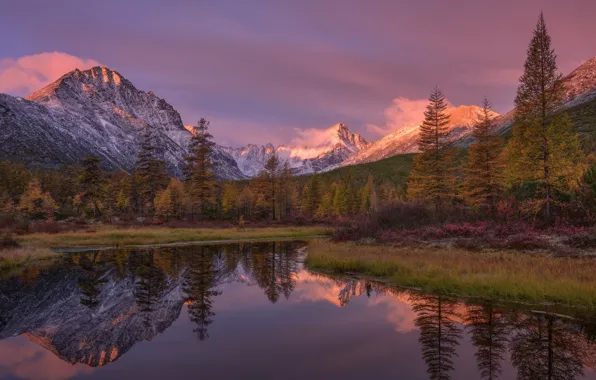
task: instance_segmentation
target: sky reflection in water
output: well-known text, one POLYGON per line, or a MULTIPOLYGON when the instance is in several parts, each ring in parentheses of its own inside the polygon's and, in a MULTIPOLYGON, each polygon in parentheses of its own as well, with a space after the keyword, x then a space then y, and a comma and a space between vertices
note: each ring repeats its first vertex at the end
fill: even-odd
POLYGON ((308 272, 301 264, 305 253, 305 244, 298 242, 279 242, 87 252, 69 255, 51 263, 43 263, 0 279, 0 379, 56 380, 60 379, 203 378, 298 379, 306 378, 379 379, 399 378, 410 379, 596 379, 596 329, 589 318, 568 318, 557 315, 561 310, 532 311, 491 303, 467 304, 437 295, 398 291, 372 282, 333 278, 308 272))

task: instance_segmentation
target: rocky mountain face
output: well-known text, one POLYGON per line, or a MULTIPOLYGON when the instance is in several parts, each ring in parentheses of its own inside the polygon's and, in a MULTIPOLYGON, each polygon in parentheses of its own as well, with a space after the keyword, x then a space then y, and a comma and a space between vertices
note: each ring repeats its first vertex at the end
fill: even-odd
MULTIPOLYGON (((112 170, 119 169, 131 171, 134 166, 144 128, 151 129, 160 156, 168 163, 170 172, 177 175, 181 174, 190 134, 184 127, 180 115, 171 105, 151 92, 140 91, 129 81, 117 72, 104 67, 95 67, 86 71, 75 70, 65 75, 53 83, 23 99, 0 93, 0 159, 5 159, 24 162, 30 165, 50 167, 80 162, 83 157, 91 155, 99 156, 105 169, 112 170)), ((230 157, 217 151, 215 158, 218 163, 218 175, 225 179, 239 179, 244 177, 230 157)))
POLYGON ((295 174, 306 174, 319 172, 339 164, 367 147, 368 143, 363 137, 356 133, 352 133, 345 124, 339 123, 328 128, 321 133, 316 144, 312 146, 304 146, 296 145, 292 146, 282 145, 276 147, 272 144, 258 145, 250 144, 239 148, 221 147, 217 148, 233 157, 242 173, 250 178, 257 175, 264 167, 269 158, 275 153, 282 162, 288 161, 295 174))
MULTIPOLYGON (((418 151, 417 143, 419 132, 419 124, 410 124, 404 126, 375 142, 370 144, 364 149, 341 163, 340 166, 351 165, 376 161, 396 155, 408 153, 413 153, 418 151)), ((461 106, 449 109, 450 117, 449 129, 451 132, 451 139, 457 140, 471 133, 473 125, 482 111, 482 108, 475 106, 461 106)), ((493 112, 493 116, 498 117, 497 113, 493 112)))
MULTIPOLYGON (((83 157, 93 155, 101 157, 105 170, 121 169, 131 171, 134 166, 143 130, 150 127, 160 156, 168 163, 171 174, 180 175, 191 134, 178 113, 171 105, 151 92, 141 91, 119 73, 103 66, 84 71, 76 70, 68 73, 55 82, 23 99, 0 93, 0 159, 24 162, 31 166, 52 167, 80 162, 83 157)), ((418 124, 405 125, 374 143, 369 143, 359 134, 351 132, 345 124, 337 124, 325 130, 313 132, 316 136, 310 140, 315 142, 275 146, 271 144, 257 145, 251 144, 238 148, 217 145, 214 154, 217 176, 222 179, 244 179, 258 175, 271 155, 277 154, 282 161, 288 161, 295 174, 307 174, 330 170, 337 167, 375 161, 395 155, 417 152, 418 124)), ((564 109, 588 104, 596 99, 596 57, 583 64, 563 79, 566 95, 564 109)), ((480 109, 475 106, 452 107, 450 127, 455 146, 465 147, 473 143, 470 131, 480 109)), ((513 110, 503 115, 494 114, 501 133, 505 133, 512 128, 513 110)))

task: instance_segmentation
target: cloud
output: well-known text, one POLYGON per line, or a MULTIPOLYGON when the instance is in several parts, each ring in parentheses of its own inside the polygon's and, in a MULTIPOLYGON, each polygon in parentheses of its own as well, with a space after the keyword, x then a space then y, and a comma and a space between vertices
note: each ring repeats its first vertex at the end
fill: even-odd
POLYGON ((414 100, 402 97, 393 98, 391 105, 385 109, 384 113, 385 119, 385 124, 380 126, 372 124, 367 124, 367 129, 372 132, 382 136, 395 131, 402 127, 414 124, 420 124, 424 118, 424 112, 428 103, 428 99, 420 99, 414 100))
POLYGON ((59 78, 66 73, 77 68, 83 70, 91 67, 100 65, 100 63, 92 59, 87 59, 81 58, 60 52, 47 52, 39 54, 24 56, 17 59, 7 58, 0 60, 0 92, 22 96, 27 95, 43 87, 59 78))

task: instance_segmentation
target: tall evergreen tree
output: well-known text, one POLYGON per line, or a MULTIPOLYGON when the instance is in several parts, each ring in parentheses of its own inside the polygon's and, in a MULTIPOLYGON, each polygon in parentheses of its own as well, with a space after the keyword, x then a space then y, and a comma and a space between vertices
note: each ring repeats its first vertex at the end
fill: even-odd
POLYGON ((213 149, 215 145, 213 141, 213 136, 208 132, 209 122, 202 117, 194 129, 189 148, 189 154, 186 158, 186 163, 185 172, 187 185, 189 189, 190 200, 194 211, 199 211, 201 216, 205 216, 208 206, 213 202, 215 194, 215 180, 213 156, 213 149))
POLYGON ((306 185, 302 191, 301 206, 301 212, 306 215, 311 216, 317 211, 321 198, 321 184, 319 176, 315 174, 310 177, 310 181, 306 185))
POLYGON ((423 358, 427 365, 427 371, 430 380, 448 380, 452 378, 450 372, 454 370, 454 357, 458 357, 456 349, 462 336, 462 330, 456 322, 457 317, 456 306, 455 302, 441 295, 428 295, 416 294, 412 296, 414 303, 412 309, 417 316, 413 324, 420 329, 419 341, 421 348, 423 358))
POLYGON ((269 201, 271 205, 272 219, 275 220, 276 218, 277 191, 280 172, 280 163, 277 156, 274 152, 266 163, 264 167, 265 184, 266 189, 262 189, 267 193, 266 197, 269 201))
POLYGON ((566 190, 581 174, 583 156, 579 145, 578 136, 565 112, 556 114, 564 99, 565 94, 550 38, 542 12, 527 51, 527 57, 515 100, 515 107, 513 137, 508 146, 508 174, 511 184, 516 185, 527 183, 536 183, 535 198, 542 199, 536 205, 535 210, 543 210, 546 220, 551 218, 552 210, 553 192, 566 190))
POLYGON ((488 302, 483 304, 469 306, 467 312, 465 320, 466 327, 470 329, 472 342, 477 350, 475 354, 479 371, 482 379, 495 380, 501 376, 502 372, 502 363, 506 355, 509 341, 509 330, 507 322, 504 315, 496 310, 492 303, 488 302))
POLYGON ((517 323, 517 328, 511 340, 510 347, 512 364, 517 370, 517 380, 571 380, 583 377, 584 373, 583 359, 585 356, 582 352, 582 343, 577 333, 575 333, 566 326, 567 321, 548 314, 530 314, 517 323))
POLYGON ((296 186, 293 173, 290 166, 287 160, 284 163, 281 173, 280 180, 280 198, 282 210, 280 210, 280 216, 282 212, 285 217, 291 216, 295 207, 297 195, 296 190, 296 186))
POLYGON ((169 178, 167 170, 167 166, 166 162, 157 156, 157 148, 154 143, 154 137, 149 127, 146 127, 143 136, 143 140, 137 157, 137 161, 135 169, 135 174, 139 183, 139 193, 143 201, 143 206, 146 206, 149 213, 155 212, 155 198, 159 192, 167 186, 169 178))
POLYGON ((501 138, 498 133, 492 112, 490 102, 485 98, 483 102, 483 106, 480 117, 474 126, 472 134, 476 142, 469 149, 469 159, 465 171, 466 175, 464 180, 465 194, 467 201, 473 205, 479 207, 485 207, 489 209, 492 217, 496 216, 497 203, 502 191, 503 171, 504 167, 500 158, 503 143, 501 138))
POLYGON ((100 161, 99 157, 94 156, 90 156, 83 159, 83 170, 79 177, 79 183, 83 189, 82 198, 89 202, 93 205, 94 213, 96 217, 101 215, 99 204, 103 183, 103 176, 99 165, 100 161))
POLYGON ((425 112, 425 119, 420 128, 418 144, 419 153, 414 159, 412 170, 408 182, 408 197, 413 200, 417 200, 433 204, 437 215, 441 216, 445 202, 452 198, 455 192, 454 177, 452 168, 453 162, 453 154, 450 148, 449 116, 447 112, 448 106, 444 94, 436 87, 429 96, 429 103, 425 112))

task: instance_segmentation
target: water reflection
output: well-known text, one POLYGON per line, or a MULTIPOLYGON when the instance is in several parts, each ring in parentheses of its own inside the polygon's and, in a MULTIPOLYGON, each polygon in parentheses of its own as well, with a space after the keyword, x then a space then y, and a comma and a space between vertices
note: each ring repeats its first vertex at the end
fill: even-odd
MULTIPOLYGON (((176 361, 183 362, 186 355, 200 361, 201 369, 207 371, 219 361, 246 358, 242 372, 228 376, 251 375, 261 378, 276 378, 276 368, 257 364, 260 359, 249 350, 237 351, 235 346, 247 345, 266 357, 276 357, 280 368, 288 367, 277 353, 304 344, 313 348, 299 353, 306 360, 289 378, 298 378, 301 370, 305 376, 343 377, 458 379, 576 379, 584 376, 595 379, 596 347, 596 328, 591 318, 554 308, 538 311, 489 302, 462 302, 445 296, 400 290, 366 280, 337 278, 311 273, 302 268, 306 245, 299 242, 258 243, 81 252, 63 257, 56 261, 26 268, 22 273, 0 280, 0 377, 38 379, 44 378, 107 377, 104 372, 90 370, 104 366, 123 372, 110 374, 110 378, 127 378, 126 370, 143 370, 136 364, 115 362, 136 347, 145 355, 163 355, 174 346, 163 343, 163 339, 176 339, 177 345, 185 348, 176 361), (43 356, 47 371, 34 372, 43 356), (324 343, 334 348, 325 352, 314 349, 324 343), (369 358, 366 362, 347 358, 355 355, 369 358), (388 360, 396 350, 403 351, 401 356, 388 360), (292 324, 278 330, 275 325, 283 322, 292 324), (186 338, 177 336, 177 331, 187 331, 186 338), (61 363, 78 364, 73 367, 60 367, 61 363), (47 357, 41 353, 53 353, 56 358, 47 357), (346 344, 351 338, 359 344, 346 344), (337 353, 344 360, 333 359, 337 353)), ((161 365, 170 372, 176 371, 175 366, 161 365)), ((288 355, 291 364, 299 357, 288 355)), ((218 367, 219 378, 226 377, 218 367)))

